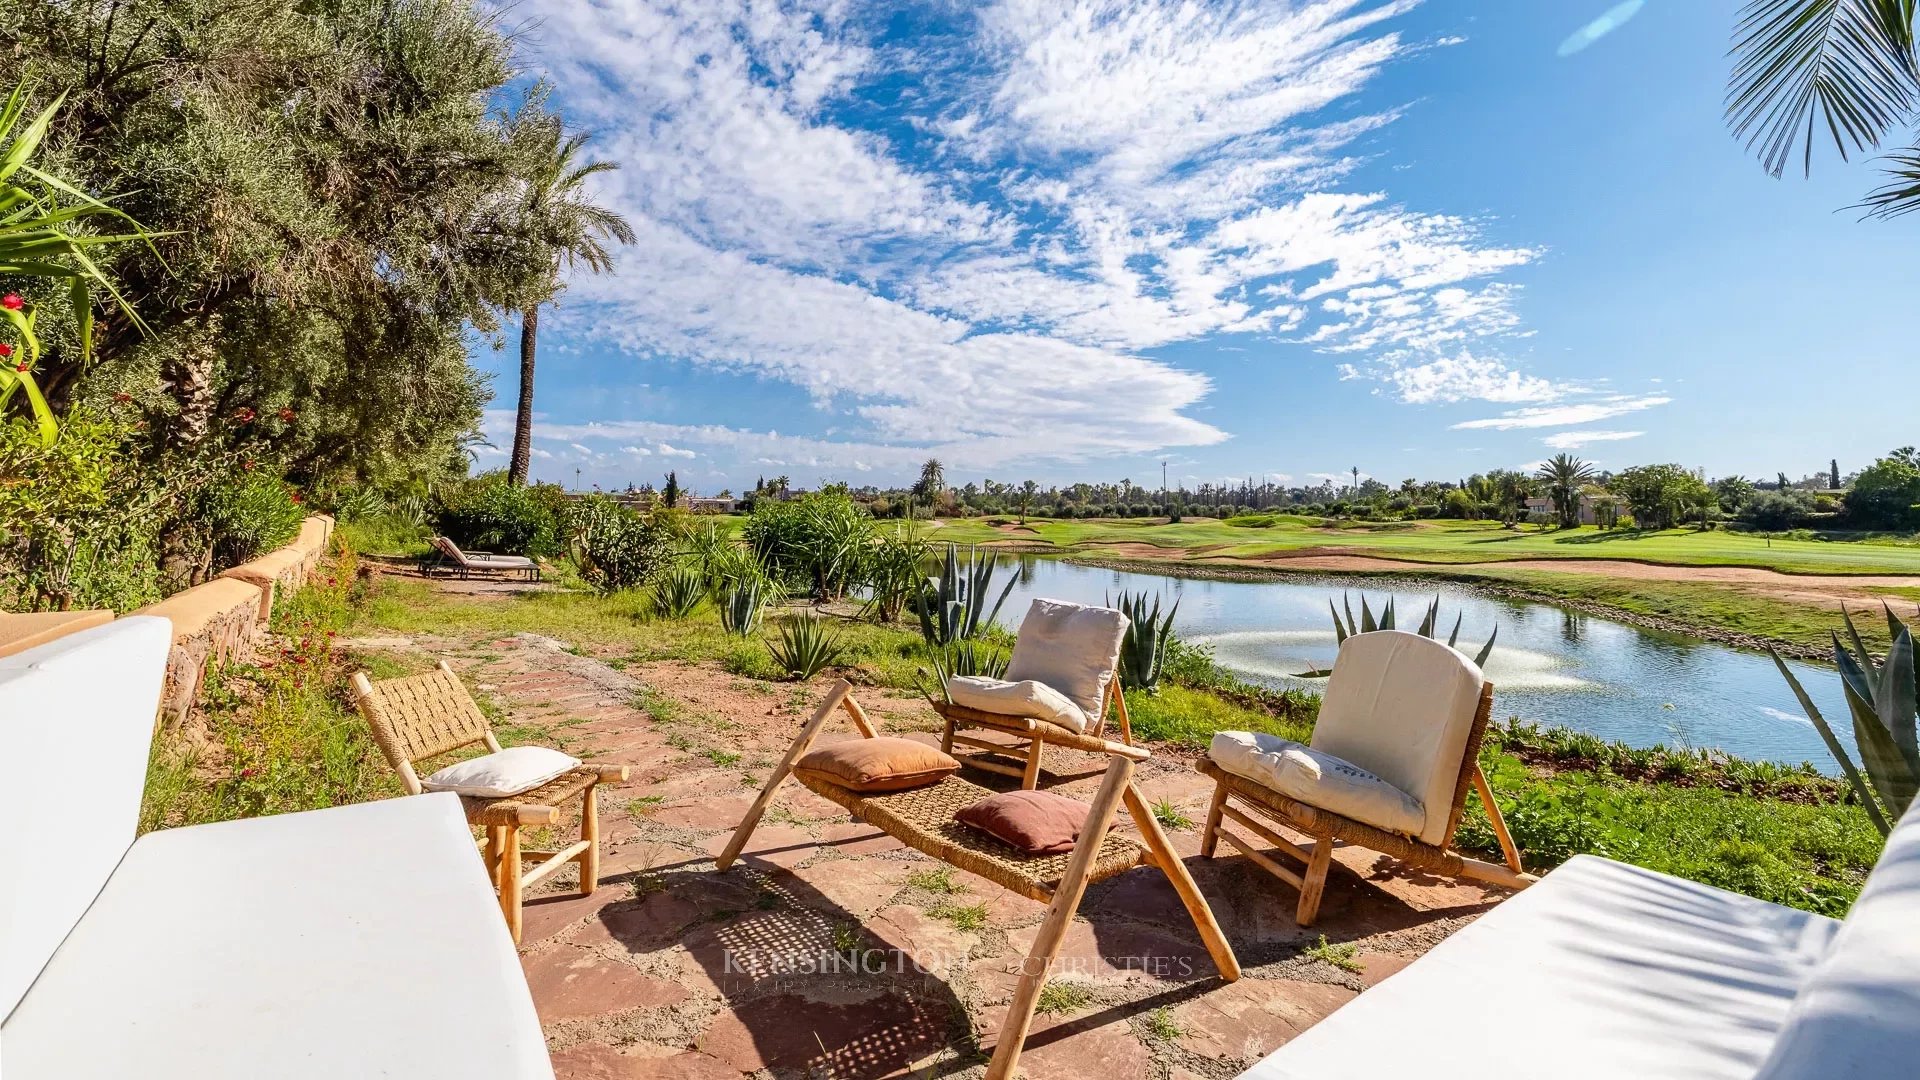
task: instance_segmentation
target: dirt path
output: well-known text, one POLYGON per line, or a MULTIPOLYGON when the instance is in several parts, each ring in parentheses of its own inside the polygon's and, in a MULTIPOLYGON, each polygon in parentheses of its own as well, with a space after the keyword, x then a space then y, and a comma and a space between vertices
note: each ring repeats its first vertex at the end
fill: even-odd
POLYGON ((1494 572, 1510 570, 1592 575, 1644 581, 1727 584, 1790 601, 1834 608, 1877 602, 1884 597, 1874 588, 1920 588, 1920 575, 1813 575, 1789 574, 1753 567, 1667 565, 1615 559, 1521 559, 1468 563, 1438 563, 1359 553, 1349 549, 1305 549, 1235 557, 1211 557, 1206 549, 1165 548, 1141 542, 1098 545, 1094 550, 1101 554, 1124 558, 1221 566, 1242 566, 1330 572, 1494 572))

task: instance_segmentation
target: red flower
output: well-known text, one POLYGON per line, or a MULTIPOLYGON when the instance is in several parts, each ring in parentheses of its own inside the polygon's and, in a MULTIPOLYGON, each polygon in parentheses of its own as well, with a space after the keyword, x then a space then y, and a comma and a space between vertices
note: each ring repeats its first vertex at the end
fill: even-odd
POLYGON ((256 775, 256 770, 251 767, 241 769, 239 776, 242 779, 247 779, 256 775))
POLYGON ((131 394, 123 392, 118 392, 113 395, 113 401, 121 403, 131 402, 133 399, 131 394))
POLYGON ((23 308, 24 302, 20 296, 12 293, 7 293, 4 297, 0 297, 0 307, 9 310, 17 311, 23 308))
POLYGON ((28 363, 22 362, 16 366, 16 371, 20 373, 25 373, 29 371, 30 366, 28 363))
POLYGON ((296 505, 302 504, 304 500, 302 495, 296 492, 291 495, 291 501, 296 505))
POLYGON ((252 471, 255 467, 255 462, 251 460, 243 462, 242 467, 244 471, 252 471))
POLYGON ((278 417, 282 422, 287 423, 293 422, 296 416, 295 411, 290 408, 283 408, 278 411, 278 417))
POLYGON ((235 410, 234 414, 234 419, 241 423, 250 423, 255 419, 256 414, 254 410, 248 407, 243 406, 235 410))
POLYGON ((12 345, 5 343, 0 343, 0 358, 4 358, 13 355, 14 349, 12 345))

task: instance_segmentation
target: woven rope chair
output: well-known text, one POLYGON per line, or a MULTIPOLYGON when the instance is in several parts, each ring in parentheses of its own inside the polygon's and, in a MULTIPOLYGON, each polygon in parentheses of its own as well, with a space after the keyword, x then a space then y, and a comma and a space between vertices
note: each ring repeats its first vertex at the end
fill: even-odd
MULTIPOLYGON (((628 766, 583 764, 533 789, 503 798, 461 797, 468 822, 485 830, 480 853, 499 894, 502 911, 515 943, 521 941, 523 891, 572 861, 579 865, 579 894, 588 896, 597 888, 599 868, 597 786, 603 782, 620 782, 628 777, 628 766), (577 797, 581 800, 580 839, 557 850, 522 849, 520 828, 557 824, 561 805, 577 797), (529 870, 522 866, 527 860, 540 860, 529 870)), ((410 794, 423 793, 413 763, 475 745, 497 753, 501 748, 485 717, 451 668, 442 660, 435 670, 421 675, 371 682, 363 671, 351 676, 355 699, 380 748, 410 794)))
MULTIPOLYGON (((955 811, 993 793, 954 775, 927 787, 867 795, 803 775, 798 777, 807 788, 847 809, 855 817, 932 857, 1050 906, 1026 962, 986 1074, 987 1080, 1012 1078, 1046 978, 1088 884, 1146 865, 1164 871, 1186 908, 1223 980, 1237 980, 1240 967, 1212 912, 1132 780, 1135 765, 1149 757, 1148 751, 1091 737, 1072 735, 1067 744, 1111 758, 1075 848, 1065 854, 1029 855, 954 821, 955 811), (1108 831, 1122 804, 1141 833, 1144 843, 1108 831)), ((863 738, 878 736, 846 680, 839 680, 802 729, 716 862, 723 872, 737 859, 777 790, 833 713, 843 710, 863 738)))
POLYGON ((1209 756, 1198 759, 1194 768, 1217 782, 1202 836, 1202 856, 1213 857, 1222 838, 1259 867, 1300 890, 1295 919, 1303 927, 1316 922, 1336 840, 1384 853, 1419 869, 1442 876, 1478 880, 1520 890, 1540 880, 1524 872, 1520 855, 1477 760, 1492 708, 1493 684, 1483 682, 1459 767, 1444 834, 1449 839, 1439 846, 1380 828, 1288 796, 1220 767, 1209 756), (1452 848, 1452 839, 1462 816, 1470 783, 1477 791, 1504 854, 1505 866, 1463 856, 1452 848), (1288 868, 1223 826, 1228 820, 1305 865, 1304 874, 1288 868), (1273 830, 1267 820, 1311 837, 1310 851, 1273 830))

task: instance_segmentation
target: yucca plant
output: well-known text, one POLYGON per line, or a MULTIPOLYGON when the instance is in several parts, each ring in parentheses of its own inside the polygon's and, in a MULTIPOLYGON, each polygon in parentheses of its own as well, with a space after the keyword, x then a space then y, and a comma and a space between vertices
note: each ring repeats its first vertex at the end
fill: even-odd
MULTIPOLYGON (((66 96, 60 95, 36 117, 25 123, 25 85, 16 88, 0 111, 0 275, 65 281, 82 360, 91 353, 94 321, 91 290, 96 284, 106 291, 137 328, 145 325, 88 253, 90 248, 133 239, 149 243, 154 238, 127 215, 30 164, 66 96), (133 231, 122 233, 77 234, 69 231, 70 223, 113 217, 133 231)), ((59 433, 57 424, 34 376, 43 351, 36 329, 37 309, 10 292, 0 304, 0 340, 0 363, 0 417, 17 393, 22 397, 43 444, 50 446, 59 433)))
POLYGON ((942 646, 974 638, 986 624, 991 626, 1017 579, 1011 577, 989 610, 984 606, 994 575, 994 556, 970 547, 963 566, 956 545, 948 544, 940 575, 929 583, 917 606, 923 637, 929 646, 942 646))
POLYGON ((745 637, 755 632, 761 624, 766 604, 766 585, 756 579, 736 583, 728 587, 722 598, 719 609, 723 627, 730 634, 745 637))
POLYGON ((706 581, 698 571, 686 566, 674 570, 653 585, 652 600, 655 613, 665 618, 682 619, 691 615, 707 595, 706 581))
POLYGON ((1148 595, 1143 591, 1137 594, 1122 591, 1116 604, 1110 597, 1105 604, 1128 615, 1129 626, 1122 644, 1120 670, 1123 688, 1157 693, 1168 644, 1172 639, 1172 626, 1178 607, 1178 600, 1162 617, 1160 595, 1154 594, 1151 612, 1147 608, 1148 595))
POLYGON ((931 675, 939 689, 938 700, 925 682, 930 673, 924 668, 916 669, 915 684, 931 704, 952 701, 946 690, 949 679, 956 676, 983 676, 997 679, 1004 678, 1010 659, 1009 655, 982 643, 966 641, 929 648, 929 661, 933 670, 931 675))
POLYGON ((882 622, 896 622, 909 600, 926 588, 924 564, 930 552, 930 545, 921 535, 916 523, 904 522, 892 535, 882 535, 865 558, 863 576, 868 592, 867 608, 882 622))
POLYGON ((839 632, 825 619, 809 613, 788 620, 780 626, 777 639, 768 641, 767 646, 776 665, 794 679, 805 682, 824 668, 840 663, 844 652, 839 632))
MULTIPOLYGON (((1394 598, 1388 598, 1377 619, 1363 594, 1359 619, 1355 618, 1348 595, 1343 593, 1340 607, 1336 608, 1330 598, 1329 605, 1336 633, 1336 644, 1343 644, 1348 637, 1361 633, 1396 629, 1396 614, 1394 598), (1346 610, 1343 622, 1341 607, 1346 610)), ((1420 636, 1435 638, 1440 616, 1441 599, 1437 596, 1428 607, 1417 631, 1420 636)), ((1476 665, 1484 666, 1494 647, 1498 632, 1497 624, 1478 654, 1472 657, 1476 665)), ((1458 616, 1446 642, 1448 648, 1455 648, 1464 614, 1458 616)), ((1325 678, 1331 676, 1331 669, 1316 669, 1296 674, 1300 678, 1325 678)))
POLYGON ((1842 613, 1853 648, 1850 652, 1837 633, 1832 634, 1834 661, 1839 671, 1863 768, 1857 766, 1836 737, 1831 726, 1776 650, 1768 650, 1808 717, 1822 737, 1876 828, 1885 836, 1911 806, 1920 787, 1920 719, 1920 677, 1916 673, 1913 641, 1909 628, 1886 607, 1890 645, 1884 661, 1876 664, 1848 613, 1842 613))

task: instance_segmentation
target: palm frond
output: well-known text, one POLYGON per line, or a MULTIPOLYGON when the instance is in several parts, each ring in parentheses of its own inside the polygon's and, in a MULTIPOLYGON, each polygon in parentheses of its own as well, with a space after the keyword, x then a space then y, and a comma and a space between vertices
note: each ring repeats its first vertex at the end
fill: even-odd
POLYGON ((1915 56, 1913 30, 1914 0, 1751 0, 1743 9, 1735 30, 1734 65, 1725 108, 1732 131, 1756 152, 1770 175, 1780 176, 1797 153, 1808 171, 1818 128, 1822 123, 1841 155, 1872 150, 1889 131, 1910 121, 1920 94, 1920 62, 1915 56))
POLYGON ((1889 218, 1900 216, 1920 209, 1920 146, 1888 155, 1884 160, 1888 163, 1884 169, 1888 182, 1868 195, 1859 208, 1866 209, 1868 217, 1889 218))

